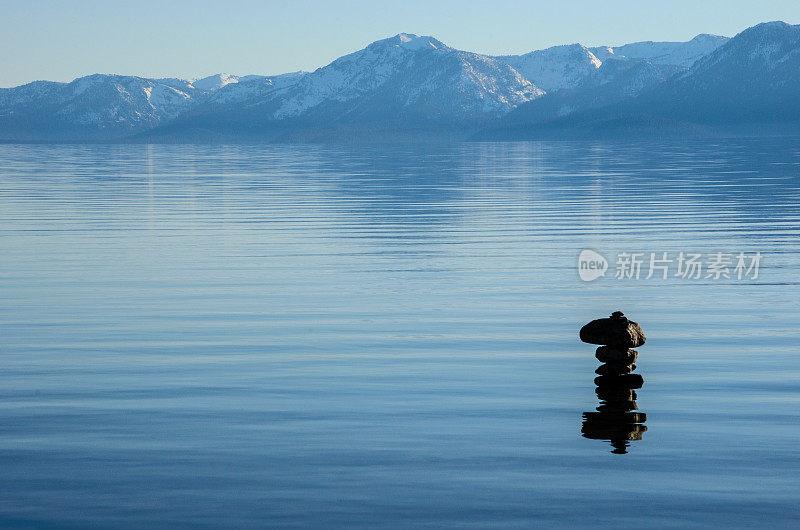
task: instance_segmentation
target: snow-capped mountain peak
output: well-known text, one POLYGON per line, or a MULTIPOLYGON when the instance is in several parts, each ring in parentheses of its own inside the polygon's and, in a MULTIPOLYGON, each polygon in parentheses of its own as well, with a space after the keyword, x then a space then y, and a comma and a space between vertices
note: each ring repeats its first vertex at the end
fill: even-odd
POLYGON ((622 60, 646 60, 654 64, 690 67, 699 59, 707 55, 728 41, 728 37, 706 34, 699 34, 689 41, 685 42, 663 42, 645 41, 632 43, 619 46, 605 46, 595 47, 590 49, 601 61, 612 57, 622 60))
MULTIPOLYGON (((285 98, 282 94, 272 118, 280 120, 304 115, 313 109, 318 113, 357 106, 366 98, 383 101, 384 113, 390 104, 406 115, 417 112, 424 106, 429 113, 451 112, 459 116, 504 113, 520 103, 541 95, 542 91, 521 76, 506 64, 491 57, 453 49, 433 37, 402 33, 374 42, 363 49, 342 57, 302 78, 285 98)), ((356 110, 345 111, 351 116, 356 110)))
POLYGON ((602 62, 587 47, 577 44, 555 46, 542 50, 538 50, 522 55, 499 56, 497 59, 506 63, 511 66, 536 86, 547 91, 558 90, 564 88, 573 88, 582 83, 587 76, 601 66, 602 62))
POLYGON ((433 37, 427 36, 418 36, 414 34, 400 33, 391 39, 398 41, 395 45, 408 50, 435 49, 445 49, 449 48, 433 37))
POLYGON ((366 48, 354 53, 358 53, 372 49, 391 49, 416 52, 414 51, 435 50, 445 51, 452 49, 437 39, 430 36, 420 36, 410 33, 400 33, 395 36, 375 41, 368 45, 366 48))
POLYGON ((225 73, 220 73, 197 79, 192 80, 191 83, 195 89, 202 91, 212 91, 217 90, 229 84, 239 82, 240 78, 237 76, 225 73))
POLYGON ((304 71, 297 71, 289 73, 271 76, 246 75, 238 78, 238 82, 228 84, 210 94, 206 102, 218 105, 225 105, 248 104, 266 99, 277 91, 288 89, 309 73, 304 71))
POLYGON ((193 133, 236 137, 243 135, 276 138, 322 130, 335 134, 402 129, 413 131, 453 130, 459 134, 496 121, 525 103, 527 111, 516 113, 526 119, 551 119, 591 110, 604 117, 628 104, 631 111, 676 118, 695 119, 685 103, 704 112, 702 119, 773 119, 800 116, 800 106, 793 106, 800 88, 800 27, 772 21, 747 29, 732 39, 703 33, 686 42, 639 42, 618 46, 588 48, 580 44, 557 46, 520 55, 494 57, 455 49, 430 36, 402 33, 374 42, 313 71, 272 76, 237 76, 223 73, 192 80, 172 78, 150 79, 133 76, 95 74, 64 83, 42 81, 0 90, 0 139, 118 139, 156 130, 180 138, 193 133))
POLYGON ((730 62, 745 71, 741 73, 771 72, 775 69, 783 69, 786 64, 794 64, 800 54, 800 25, 791 25, 781 21, 775 21, 758 24, 743 31, 697 63, 687 75, 694 75, 694 71, 707 69, 718 63, 730 62))
POLYGON ((762 29, 772 28, 776 28, 781 29, 789 27, 791 25, 783 21, 777 20, 775 21, 771 21, 760 23, 744 31, 746 31, 758 28, 762 29))

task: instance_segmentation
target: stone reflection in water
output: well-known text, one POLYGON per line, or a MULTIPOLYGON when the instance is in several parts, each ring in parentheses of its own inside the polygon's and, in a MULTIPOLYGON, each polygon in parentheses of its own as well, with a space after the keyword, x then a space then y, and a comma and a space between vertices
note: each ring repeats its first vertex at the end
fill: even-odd
POLYGON ((630 348, 644 345, 645 336, 638 324, 629 320, 620 312, 614 312, 610 318, 594 320, 581 329, 580 337, 583 342, 602 345, 596 350, 596 356, 603 364, 595 371, 598 375, 594 381, 597 386, 596 391, 600 403, 595 412, 583 412, 582 435, 587 438, 609 441, 614 448, 611 453, 625 454, 631 441, 641 440, 647 428, 644 424, 647 415, 638 411, 636 390, 643 386, 643 376, 634 373, 638 352, 630 348))
POLYGON ((598 384, 596 391, 600 403, 595 412, 583 412, 583 418, 582 435, 587 438, 609 441, 614 448, 612 452, 618 454, 625 454, 631 441, 641 440, 643 433, 648 429, 644 424, 647 415, 638 411, 636 388, 640 388, 644 382, 639 374, 630 374, 632 378, 620 377, 615 379, 611 376, 601 376, 595 379, 598 384), (613 379, 604 379, 610 377, 613 379))

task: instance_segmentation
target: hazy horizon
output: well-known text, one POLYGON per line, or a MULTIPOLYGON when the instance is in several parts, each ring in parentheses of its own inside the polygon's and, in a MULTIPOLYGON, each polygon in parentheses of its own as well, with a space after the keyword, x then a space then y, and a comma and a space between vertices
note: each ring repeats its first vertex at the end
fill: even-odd
POLYGON ((701 33, 731 36, 757 23, 773 20, 800 23, 800 5, 785 1, 771 2, 769 6, 740 2, 707 2, 701 6, 685 1, 645 6, 626 1, 607 2, 600 11, 592 2, 579 1, 568 4, 509 2, 502 3, 474 2, 467 5, 449 1, 431 6, 416 0, 399 5, 385 5, 356 1, 337 6, 308 1, 285 4, 280 2, 258 3, 244 0, 224 5, 181 1, 165 5, 147 0, 134 5, 89 1, 76 5, 58 0, 31 5, 14 0, 1 0, 0 43, 6 50, 25 50, 21 53, 7 54, 0 64, 0 87, 11 87, 37 80, 66 81, 96 73, 131 75, 150 78, 173 77, 192 79, 220 73, 273 75, 300 70, 311 71, 370 43, 402 32, 430 35, 455 48, 493 55, 523 53, 556 45, 578 42, 587 46, 616 45, 640 41, 686 41, 701 33))

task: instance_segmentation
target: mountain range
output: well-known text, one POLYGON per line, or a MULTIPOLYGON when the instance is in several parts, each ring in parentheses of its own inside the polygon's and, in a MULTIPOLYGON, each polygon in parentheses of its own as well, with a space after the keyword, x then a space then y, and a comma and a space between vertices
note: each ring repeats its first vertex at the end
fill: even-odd
POLYGON ((800 123, 800 105, 796 104, 800 78, 800 27, 772 21, 756 25, 731 38, 702 34, 687 42, 641 42, 615 46, 587 47, 580 44, 557 46, 520 55, 492 56, 454 49, 432 37, 404 33, 375 42, 314 71, 273 76, 220 74, 193 80, 96 74, 65 83, 38 81, 0 91, 0 141, 75 142, 182 142, 395 140, 412 138, 512 140, 560 137, 599 137, 618 134, 669 134, 794 133, 800 123))

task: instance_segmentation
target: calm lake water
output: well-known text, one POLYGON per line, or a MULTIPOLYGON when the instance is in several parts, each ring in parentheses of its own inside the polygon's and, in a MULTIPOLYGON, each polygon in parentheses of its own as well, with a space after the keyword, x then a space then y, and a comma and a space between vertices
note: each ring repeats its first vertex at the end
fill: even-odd
POLYGON ((298 526, 330 527, 725 526, 798 526, 800 517, 800 142, 762 139, 638 144, 556 143, 401 146, 0 146, 0 523, 4 526, 298 526), (636 399, 648 430, 619 455, 608 441, 582 437, 582 414, 596 408, 594 347, 576 338, 582 324, 618 309, 642 324, 648 338, 636 364, 645 382, 636 399), (709 278, 646 277, 650 252, 683 253, 762 253, 758 277, 709 278), (607 275, 591 283, 579 280, 576 260, 582 249, 594 249, 610 261, 607 275), (644 252, 641 278, 615 279, 618 252, 644 252))

